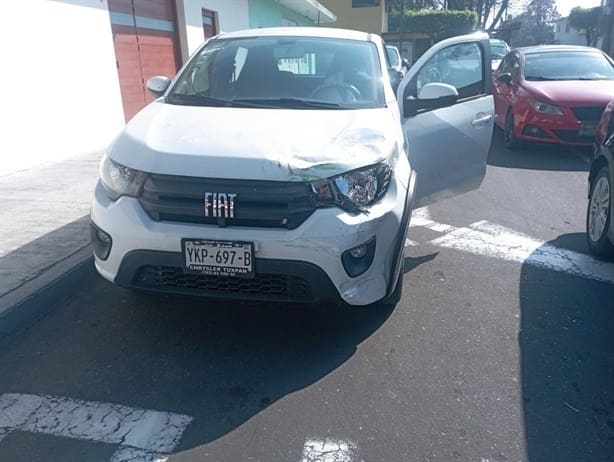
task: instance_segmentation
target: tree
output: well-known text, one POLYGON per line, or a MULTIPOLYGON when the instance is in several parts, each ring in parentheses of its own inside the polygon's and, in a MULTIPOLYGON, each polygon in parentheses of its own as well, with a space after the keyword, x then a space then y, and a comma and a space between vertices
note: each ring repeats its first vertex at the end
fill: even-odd
MULTIPOLYGON (((407 32, 420 33, 427 35, 432 42, 436 42, 452 36, 469 33, 475 29, 477 17, 475 11, 427 10, 419 11, 406 11, 403 20, 403 30, 407 32)), ((399 30, 399 26, 400 14, 390 19, 390 30, 399 30)))
POLYGON ((597 41, 600 35, 601 17, 602 12, 601 7, 587 8, 576 7, 571 10, 569 17, 569 25, 573 28, 584 33, 586 40, 586 45, 595 47, 597 45, 597 41))
POLYGON ((554 40, 554 21, 560 17, 556 8, 555 0, 531 0, 528 4, 525 12, 513 18, 510 18, 502 24, 501 30, 503 31, 502 37, 513 47, 527 46, 550 43, 554 40))

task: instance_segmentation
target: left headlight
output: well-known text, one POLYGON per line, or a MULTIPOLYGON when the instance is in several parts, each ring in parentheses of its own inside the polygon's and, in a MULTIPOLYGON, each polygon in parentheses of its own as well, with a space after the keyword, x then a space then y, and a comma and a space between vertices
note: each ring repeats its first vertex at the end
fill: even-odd
POLYGON ((335 205, 353 213, 364 212, 364 208, 376 202, 384 196, 390 183, 392 171, 388 163, 382 163, 375 165, 355 170, 327 179, 312 181, 311 186, 318 203, 322 205, 335 205))
POLYGON ((141 193, 142 187, 147 177, 147 173, 124 166, 114 161, 105 155, 101 163, 100 170, 100 175, 102 184, 110 199, 115 200, 122 196, 138 197, 141 193))
POLYGON ((528 102, 535 111, 542 114, 556 115, 559 116, 564 115, 564 114, 561 108, 555 105, 543 102, 533 99, 528 99, 528 102))

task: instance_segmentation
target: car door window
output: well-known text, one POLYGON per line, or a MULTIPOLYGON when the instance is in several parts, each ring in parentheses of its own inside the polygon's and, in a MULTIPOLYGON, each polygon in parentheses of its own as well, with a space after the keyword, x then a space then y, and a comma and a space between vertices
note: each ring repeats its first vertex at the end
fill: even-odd
POLYGON ((519 79, 520 75, 520 61, 518 56, 514 54, 511 56, 510 63, 510 68, 508 72, 511 74, 512 78, 512 84, 516 83, 519 79))
POLYGON ((477 43, 464 43, 453 45, 441 50, 430 59, 417 73, 416 97, 424 85, 435 82, 450 84, 457 89, 460 99, 479 95, 484 93, 484 82, 482 68, 482 51, 477 43))
POLYGON ((499 68, 498 67, 497 74, 500 75, 506 73, 511 73, 511 66, 512 56, 514 55, 508 54, 502 61, 499 68))

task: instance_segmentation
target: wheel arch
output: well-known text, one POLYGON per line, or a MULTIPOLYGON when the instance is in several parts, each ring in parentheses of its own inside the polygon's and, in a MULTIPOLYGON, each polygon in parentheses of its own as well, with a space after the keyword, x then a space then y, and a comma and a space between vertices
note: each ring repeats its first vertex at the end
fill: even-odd
POLYGON ((589 176, 588 181, 589 189, 588 193, 590 196, 590 188, 594 179, 598 173, 604 166, 608 167, 610 178, 610 183, 614 185, 614 168, 612 168, 614 165, 614 160, 611 154, 607 153, 603 153, 603 148, 597 155, 591 164, 589 172, 589 176))

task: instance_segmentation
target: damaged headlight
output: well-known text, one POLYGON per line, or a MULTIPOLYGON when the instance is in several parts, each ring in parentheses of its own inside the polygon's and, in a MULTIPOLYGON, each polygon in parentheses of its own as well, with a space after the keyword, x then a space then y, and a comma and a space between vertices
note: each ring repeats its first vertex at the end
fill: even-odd
POLYGON ((142 187, 147 177, 146 173, 122 165, 114 161, 105 155, 101 163, 100 172, 101 182, 110 199, 115 200, 122 196, 138 197, 141 193, 142 187))
POLYGON ((379 164, 355 170, 327 179, 317 180, 310 183, 317 202, 321 205, 335 205, 353 213, 364 211, 366 207, 376 202, 385 195, 391 179, 392 170, 388 162, 379 164))

